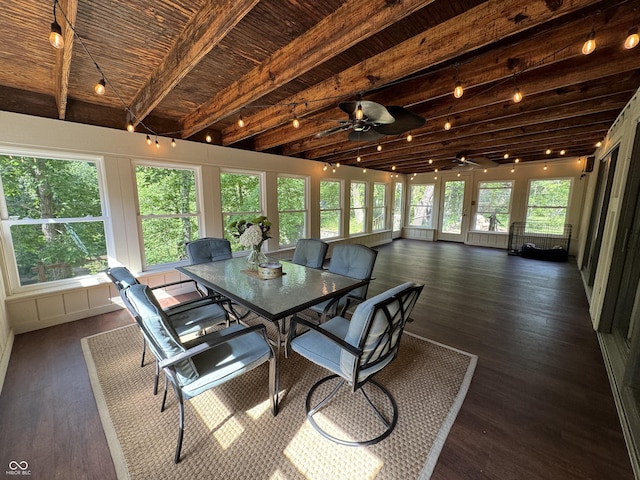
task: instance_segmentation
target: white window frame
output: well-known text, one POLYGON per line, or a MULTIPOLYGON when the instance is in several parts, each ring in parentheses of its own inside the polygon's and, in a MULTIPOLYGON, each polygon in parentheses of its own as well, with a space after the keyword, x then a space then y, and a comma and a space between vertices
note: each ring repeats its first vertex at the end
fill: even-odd
POLYGON ((362 235, 367 233, 367 226, 368 204, 368 196, 369 182, 364 181, 360 180, 352 180, 349 185, 349 218, 348 216, 349 234, 348 232, 349 237, 354 236, 362 235), (352 200, 352 188, 354 184, 363 185, 364 187, 364 192, 363 196, 364 200, 364 204, 358 208, 354 208, 352 200), (356 232, 351 232, 351 214, 356 210, 360 210, 363 214, 363 227, 362 231, 356 232))
POLYGON ((401 231, 404 223, 403 218, 403 209, 405 197, 405 186, 404 182, 395 181, 392 186, 393 190, 393 208, 391 222, 391 227, 392 231, 397 232, 401 231), (400 188, 400 197, 398 200, 397 193, 397 189, 398 185, 400 188), (399 220, 398 228, 396 231, 396 215, 399 220))
POLYGON ((344 204, 343 200, 344 196, 344 181, 339 179, 320 179, 319 192, 320 196, 319 209, 320 238, 323 240, 339 238, 343 237, 344 211, 344 204), (321 194, 322 190, 320 186, 323 182, 333 182, 338 184, 339 190, 338 208, 322 208, 322 198, 321 194), (338 227, 338 231, 337 235, 330 237, 322 237, 322 212, 332 212, 337 211, 339 215, 338 227))
MULTIPOLYGON (((557 177, 553 178, 529 178, 528 185, 525 209, 525 225, 529 224, 529 212, 530 206, 529 201, 533 182, 547 182, 560 180, 569 182, 569 187, 566 206, 539 206, 533 208, 545 208, 549 209, 556 208, 564 208, 565 212, 563 225, 568 223, 569 211, 574 184, 574 179, 570 177, 557 177)), ((563 231, 561 231, 556 234, 561 235, 563 231)))
POLYGON ((0 148, 0 154, 5 155, 24 156, 66 161, 81 161, 95 163, 96 169, 99 195, 102 215, 98 217, 60 218, 52 219, 32 219, 10 220, 1 177, 0 178, 0 221, 2 225, 2 235, 6 241, 3 250, 8 282, 8 293, 12 294, 49 289, 51 285, 75 287, 83 286, 86 279, 94 277, 98 274, 51 281, 28 285, 21 285, 11 232, 12 225, 41 224, 46 222, 55 223, 77 223, 91 221, 102 222, 105 234, 105 240, 108 258, 113 255, 113 238, 108 205, 105 194, 106 188, 105 184, 104 157, 95 155, 64 152, 64 153, 45 150, 17 148, 0 148))
POLYGON ((477 183, 476 209, 474 214, 472 231, 481 232, 489 232, 499 234, 508 234, 509 225, 511 222, 511 213, 513 201, 514 184, 514 180, 482 180, 477 183), (487 188, 483 188, 481 184, 498 183, 500 182, 505 183, 509 183, 510 187, 509 204, 507 213, 509 217, 507 224, 503 226, 505 230, 503 232, 487 230, 480 230, 476 229, 477 223, 477 218, 480 213, 480 194, 482 190, 494 190, 487 188))
POLYGON ((405 223, 409 226, 416 228, 421 228, 430 229, 434 228, 434 221, 435 203, 436 205, 435 196, 435 183, 418 183, 414 184, 411 184, 409 190, 407 197, 407 205, 408 205, 406 222, 405 223), (429 225, 419 225, 412 223, 413 218, 411 213, 413 207, 418 207, 421 205, 413 204, 412 201, 413 196, 412 193, 412 188, 420 186, 424 186, 426 187, 431 186, 433 190, 431 209, 431 216, 429 225))
POLYGON ((372 232, 376 232, 381 231, 387 229, 387 219, 388 191, 388 184, 380 182, 375 182, 373 186, 373 195, 372 218, 372 232), (383 190, 383 204, 378 206, 375 205, 376 199, 376 189, 380 188, 381 186, 383 190), (376 219, 376 215, 379 210, 382 214, 382 225, 377 229, 375 223, 376 219))
MULTIPOLYGON (((308 207, 309 203, 309 178, 305 176, 284 174, 277 176, 276 183, 281 178, 287 178, 291 179, 302 180, 304 184, 304 208, 301 210, 280 210, 279 200, 280 196, 278 193, 278 225, 280 230, 280 215, 283 213, 304 213, 304 230, 301 238, 305 238, 309 236, 308 232, 309 228, 309 211, 308 207)), ((280 233, 279 236, 279 246, 283 248, 295 245, 295 243, 291 244, 283 244, 280 239, 280 233)))

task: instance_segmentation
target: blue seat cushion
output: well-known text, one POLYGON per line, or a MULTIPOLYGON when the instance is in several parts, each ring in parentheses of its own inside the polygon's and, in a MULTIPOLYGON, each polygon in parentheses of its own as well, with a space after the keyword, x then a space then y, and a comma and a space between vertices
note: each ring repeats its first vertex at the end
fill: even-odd
POLYGON ((226 311, 218 304, 204 304, 188 310, 188 307, 193 307, 193 305, 180 307, 168 311, 170 322, 179 336, 183 336, 194 333, 206 328, 214 326, 226 321, 228 317, 226 311))
MULTIPOLYGON (((198 378, 184 385, 182 389, 184 394, 189 397, 195 396, 217 385, 221 384, 254 368, 269 359, 271 355, 271 350, 264 337, 257 333, 253 332, 237 337, 193 357, 193 363, 198 373, 198 378)), ((211 334, 207 337, 213 339, 218 338, 240 330, 245 330, 244 326, 237 324, 232 324, 231 326, 211 334)))

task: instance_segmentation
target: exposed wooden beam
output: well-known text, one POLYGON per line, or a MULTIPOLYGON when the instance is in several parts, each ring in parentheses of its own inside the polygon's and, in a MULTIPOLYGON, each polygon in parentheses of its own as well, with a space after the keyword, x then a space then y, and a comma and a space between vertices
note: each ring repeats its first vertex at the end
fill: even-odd
MULTIPOLYGON (((282 102, 300 105, 301 116, 335 105, 335 98, 355 96, 358 92, 367 91, 389 84, 402 78, 474 50, 585 7, 595 4, 597 0, 572 0, 561 2, 534 0, 526 3, 516 0, 490 0, 456 17, 454 21, 445 22, 409 39, 382 53, 374 56, 282 102), (313 98, 313 103, 304 103, 313 98)), ((223 131, 223 144, 228 145, 245 137, 287 122, 292 114, 281 107, 276 106, 261 110, 247 119, 247 125, 252 125, 251 133, 238 132, 237 127, 229 127, 223 131)))
POLYGON ((55 83, 54 81, 55 88, 54 95, 59 119, 64 121, 66 114, 68 94, 69 79, 74 40, 74 31, 69 25, 75 25, 77 14, 78 0, 59 0, 58 4, 64 13, 58 11, 57 18, 62 30, 64 41, 64 47, 56 52, 56 61, 54 75, 55 83))
POLYGON ((178 83, 184 77, 223 39, 260 0, 224 0, 219 2, 205 1, 202 7, 193 17, 178 37, 162 63, 158 67, 148 81, 137 93, 131 103, 130 107, 134 124, 139 124, 178 83))
POLYGON ((349 0, 332 14, 326 17, 315 26, 275 53, 266 61, 219 93, 183 119, 183 137, 188 137, 200 130, 238 111, 241 107, 254 101, 290 81, 357 43, 389 26, 435 0, 349 0))
MULTIPOLYGON (((481 54, 467 61, 459 67, 459 77, 464 80, 466 92, 461 100, 452 100, 452 87, 455 83, 456 73, 455 68, 446 68, 403 83, 390 91, 385 90, 367 97, 367 99, 390 105, 414 106, 439 99, 447 100, 445 109, 449 109, 454 101, 452 114, 470 97, 489 97, 486 101, 489 105, 496 95, 504 95, 504 90, 513 88, 511 82, 501 89, 484 93, 482 88, 501 80, 510 80, 514 73, 519 73, 520 89, 530 95, 544 90, 550 80, 545 78, 536 84, 530 84, 532 75, 538 69, 543 69, 575 57, 576 63, 566 65, 579 65, 571 79, 563 66, 558 67, 564 80, 561 86, 577 83, 601 74, 607 68, 597 69, 598 62, 601 58, 600 51, 591 58, 585 57, 580 50, 585 31, 589 31, 594 21, 590 18, 567 23, 551 32, 547 29, 511 46, 481 54), (591 73, 582 70, 586 64, 591 73)), ((336 141, 336 135, 315 140, 314 135, 325 128, 332 128, 336 123, 324 123, 323 118, 345 118, 345 113, 336 108, 331 111, 305 117, 297 130, 292 131, 289 122, 254 137, 255 149, 262 151, 283 144, 283 139, 287 139, 289 145, 284 146, 283 153, 287 155, 297 154, 306 149, 330 145, 336 141)), ((598 32, 599 49, 607 45, 620 45, 620 33, 633 19, 629 12, 613 12, 598 32)), ((433 108, 424 109, 428 119, 434 118, 433 108)), ((626 53, 629 60, 638 56, 617 49, 616 55, 626 53)), ((547 88, 559 88, 555 73, 550 79, 556 84, 547 88)), ((632 68, 640 68, 640 58, 635 64, 632 68)))

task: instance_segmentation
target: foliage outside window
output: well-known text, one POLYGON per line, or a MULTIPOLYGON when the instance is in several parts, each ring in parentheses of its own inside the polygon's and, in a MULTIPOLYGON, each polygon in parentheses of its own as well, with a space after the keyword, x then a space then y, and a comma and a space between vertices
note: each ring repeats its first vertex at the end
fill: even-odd
POLYGON ((284 177, 278 177, 277 190, 279 219, 278 217, 279 233, 279 242, 280 246, 284 246, 295 245, 299 239, 306 237, 306 221, 307 217, 306 198, 306 180, 302 178, 284 177))
POLYGON ((366 183, 364 182, 352 181, 350 187, 350 207, 349 230, 349 235, 357 234, 365 232, 366 211, 366 183))
POLYGON ((414 184, 410 186, 409 199, 409 213, 408 224, 412 226, 416 226, 432 228, 432 221, 434 194, 435 189, 434 184, 414 184))
POLYGON ((339 237, 341 233, 342 215, 342 195, 341 182, 337 180, 320 180, 320 238, 323 239, 339 237))
POLYGON ((403 184, 397 181, 394 186, 394 194, 393 217, 393 231, 400 231, 402 226, 402 217, 403 195, 403 184))
POLYGON ((91 161, 65 160, 26 156, 0 155, 0 173, 5 203, 3 211, 3 225, 6 236, 11 239, 20 285, 35 284, 98 273, 107 267, 107 254, 104 219, 101 202, 99 174, 96 163, 91 161))
POLYGON ((446 181, 444 187, 444 198, 442 216, 442 223, 441 230, 443 233, 458 234, 462 233, 462 222, 463 208, 465 181, 461 180, 446 181))
POLYGON ((373 208, 373 231, 383 230, 386 226, 386 184, 374 183, 373 199, 374 203, 373 208))
MULTIPOLYGON (((220 177, 221 183, 221 201, 224 226, 228 225, 235 221, 239 221, 243 219, 259 217, 263 215, 262 210, 261 177, 257 174, 233 173, 221 173, 220 177)), ((232 249, 236 251, 247 250, 239 243, 238 239, 233 236, 225 229, 225 236, 231 243, 232 249)))
POLYGON ((513 185, 513 181, 492 181, 488 182, 479 182, 478 187, 478 195, 477 208, 475 216, 475 230, 481 231, 508 232, 510 221, 510 214, 511 194, 513 185))
POLYGON ((143 240, 144 262, 146 267, 177 262, 187 258, 185 244, 199 238, 198 217, 198 208, 196 194, 195 172, 190 169, 157 167, 138 165, 136 169, 136 181, 138 196, 139 216, 143 240))
POLYGON ((548 179, 543 180, 530 180, 529 193, 527 205, 526 228, 526 233, 540 233, 563 234, 566 221, 567 211, 570 196, 571 184, 571 179, 548 179))

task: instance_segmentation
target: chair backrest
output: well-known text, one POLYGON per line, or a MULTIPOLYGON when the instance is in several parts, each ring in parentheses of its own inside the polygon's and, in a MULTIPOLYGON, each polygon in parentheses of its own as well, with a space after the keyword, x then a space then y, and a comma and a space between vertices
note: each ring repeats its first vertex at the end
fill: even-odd
POLYGON ((200 239, 189 242, 186 245, 186 249, 189 260, 191 264, 198 264, 229 259, 232 258, 232 252, 229 240, 222 238, 205 237, 200 239))
MULTIPOLYGON (((375 262, 378 252, 364 245, 357 244, 334 245, 328 270, 333 273, 347 276, 358 279, 371 279, 375 262)), ((368 284, 350 291, 348 295, 361 299, 365 299, 368 288, 368 284)))
POLYGON ((407 282, 373 297, 359 304, 354 312, 349 324, 349 328, 345 337, 346 342, 361 349, 362 353, 358 358, 344 350, 341 354, 340 362, 341 370, 352 382, 355 389, 365 382, 369 377, 383 368, 397 356, 401 335, 411 312, 424 286, 417 285, 412 282, 407 282))
MULTIPOLYGON (((134 311, 136 320, 154 354, 159 360, 163 360, 185 351, 185 348, 180 341, 177 333, 149 287, 143 284, 137 284, 129 287, 122 292, 134 311)), ((176 364, 174 369, 181 385, 186 385, 198 378, 198 373, 192 361, 188 359, 176 364)))
POLYGON ((126 267, 110 267, 105 270, 106 274, 114 284, 119 291, 127 288, 135 284, 139 284, 139 282, 133 275, 126 267))
POLYGON ((329 245, 324 241, 317 239, 301 239, 297 242, 293 257, 292 262, 301 265, 313 268, 321 268, 323 265, 329 245))

